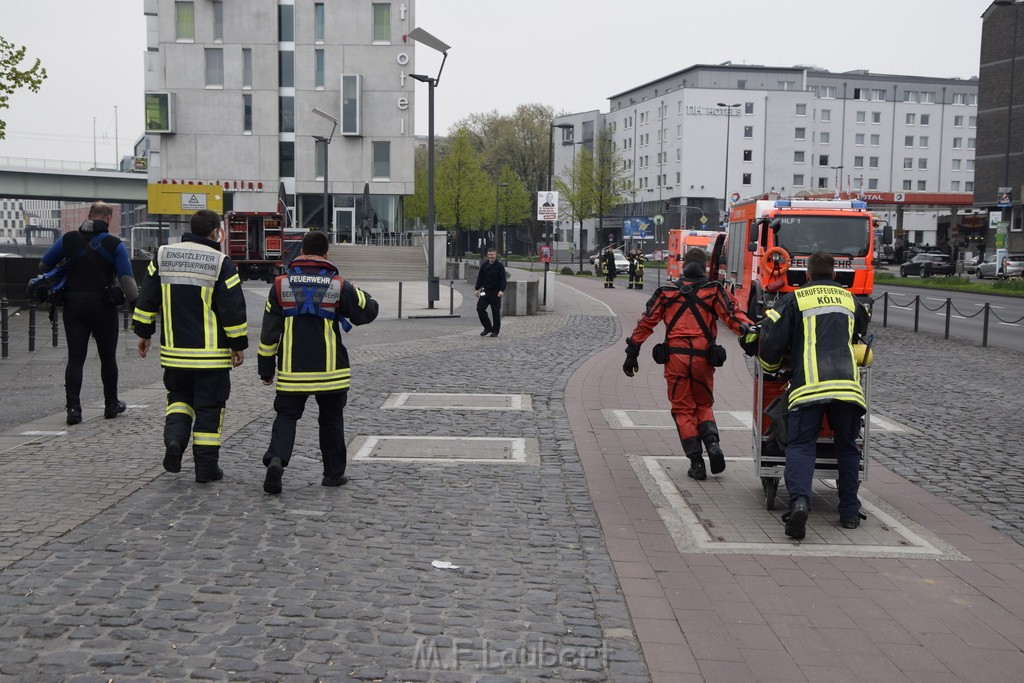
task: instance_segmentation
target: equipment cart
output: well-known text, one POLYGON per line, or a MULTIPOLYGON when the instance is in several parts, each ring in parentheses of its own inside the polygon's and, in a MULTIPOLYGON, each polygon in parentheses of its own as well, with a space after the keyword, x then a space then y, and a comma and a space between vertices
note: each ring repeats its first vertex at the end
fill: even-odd
MULTIPOLYGON (((777 443, 772 429, 773 421, 765 412, 777 397, 784 402, 789 380, 788 370, 784 369, 778 373, 766 373, 755 358, 754 363, 754 394, 753 399, 754 413, 752 441, 756 476, 760 478, 766 501, 767 510, 774 510, 779 483, 784 474, 785 462, 785 451, 777 443)), ((826 419, 817 442, 817 453, 813 478, 836 479, 837 462, 834 455, 832 433, 826 419)), ((868 409, 862 420, 861 434, 858 440, 862 455, 859 471, 860 482, 866 481, 869 455, 870 415, 870 367, 860 367, 860 380, 868 409)))

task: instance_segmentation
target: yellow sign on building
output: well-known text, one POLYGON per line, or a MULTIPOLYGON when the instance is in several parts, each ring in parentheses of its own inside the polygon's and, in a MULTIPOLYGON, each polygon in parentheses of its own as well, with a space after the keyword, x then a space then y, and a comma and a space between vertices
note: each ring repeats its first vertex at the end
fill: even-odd
POLYGON ((201 209, 209 209, 219 214, 223 214, 223 189, 218 185, 188 185, 160 183, 148 185, 148 213, 152 215, 168 214, 173 215, 190 215, 201 209))

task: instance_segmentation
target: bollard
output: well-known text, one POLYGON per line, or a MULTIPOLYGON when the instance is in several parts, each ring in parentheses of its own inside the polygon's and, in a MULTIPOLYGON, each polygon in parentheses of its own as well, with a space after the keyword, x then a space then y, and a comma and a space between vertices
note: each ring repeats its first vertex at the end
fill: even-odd
POLYGON ((37 305, 34 299, 30 299, 29 304, 29 331, 28 348, 29 352, 34 352, 36 344, 36 313, 37 305))
POLYGON ((450 280, 450 315, 454 315, 454 280, 450 280))
POLYGON ((397 304, 398 314, 398 319, 402 319, 402 303, 403 287, 403 283, 400 281, 398 284, 398 300, 397 304))
POLYGON ((914 327, 914 331, 916 334, 919 330, 920 299, 920 294, 915 297, 915 304, 914 327))
POLYGON ((987 348, 989 322, 990 306, 989 302, 984 304, 983 329, 983 335, 982 346, 987 348))
POLYGON ((51 324, 52 347, 55 348, 58 346, 58 337, 59 333, 57 307, 52 305, 51 305, 49 316, 51 324))
POLYGON ((8 301, 5 297, 0 300, 0 357, 6 359, 9 355, 9 314, 8 301))
POLYGON ((945 326, 945 333, 944 338, 948 340, 949 339, 951 318, 951 298, 947 297, 946 303, 945 326))
POLYGON ((883 327, 887 327, 888 307, 888 292, 883 292, 883 327))

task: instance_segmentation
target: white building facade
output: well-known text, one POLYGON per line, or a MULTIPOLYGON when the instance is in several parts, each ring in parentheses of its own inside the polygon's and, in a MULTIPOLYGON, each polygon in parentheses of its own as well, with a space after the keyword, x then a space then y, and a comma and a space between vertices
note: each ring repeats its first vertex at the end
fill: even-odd
MULTIPOLYGON (((697 65, 611 96, 604 123, 611 129, 623 172, 632 180, 635 192, 621 211, 628 215, 666 215, 666 227, 699 227, 702 216, 714 227, 721 219, 723 209, 733 198, 753 196, 773 191, 786 195, 846 192, 915 192, 940 193, 973 192, 977 117, 977 81, 874 74, 864 71, 834 73, 811 67, 767 67, 727 64, 697 65)), ((935 243, 936 225, 942 210, 907 210, 902 219, 913 240, 935 243)), ((556 170, 570 163, 566 145, 556 145, 556 170)), ((556 123, 573 121, 575 115, 557 119, 556 123)))
POLYGON ((148 37, 146 68, 148 171, 150 184, 167 180, 208 182, 225 186, 225 211, 277 211, 281 199, 299 227, 324 226, 325 176, 337 241, 348 241, 354 234, 357 207, 367 182, 380 233, 399 229, 401 196, 413 193, 414 104, 414 50, 406 35, 414 26, 414 0, 394 2, 275 0, 218 1, 144 0, 148 37), (315 107, 338 121, 336 129, 330 120, 312 112, 315 107))

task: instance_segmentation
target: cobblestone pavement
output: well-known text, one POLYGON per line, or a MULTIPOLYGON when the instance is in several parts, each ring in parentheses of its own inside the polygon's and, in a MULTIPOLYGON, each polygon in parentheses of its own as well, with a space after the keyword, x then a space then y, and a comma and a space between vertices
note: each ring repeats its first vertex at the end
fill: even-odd
MULTIPOLYGON (((641 595, 629 614, 622 587, 640 585, 638 578, 617 577, 566 416, 565 389, 569 377, 587 358, 617 342, 627 321, 593 312, 505 319, 499 338, 479 338, 470 286, 458 285, 466 297, 459 319, 382 320, 346 335, 353 362, 353 388, 346 411, 347 439, 371 435, 488 436, 536 439, 541 464, 351 462, 351 484, 338 490, 319 487, 314 403, 300 424, 300 437, 279 498, 263 495, 261 459, 271 427, 273 392, 255 378, 255 343, 265 287, 247 286, 252 346, 245 365, 233 375, 222 458, 227 477, 220 483, 196 485, 186 464, 182 475, 165 474, 160 466, 163 396, 156 359, 139 360, 132 355, 132 336, 121 360, 122 392, 134 407, 114 421, 92 416, 65 436, 48 436, 9 447, 0 435, 0 469, 6 487, 0 513, 0 680, 148 681, 152 679, 474 681, 559 680, 648 681, 650 663, 688 648, 647 628, 666 607, 641 595), (530 393, 533 411, 380 410, 391 392, 530 393), (451 562, 457 569, 435 568, 434 561, 451 562)), ((877 333, 872 385, 874 409, 918 433, 876 433, 871 454, 892 470, 1024 543, 1024 493, 1017 454, 1022 435, 1016 379, 1022 366, 1014 353, 889 328, 877 333)), ((57 348, 26 364, 0 364, 0 381, 18 390, 0 392, 0 434, 49 421, 61 431, 63 351, 57 348)), ((703 641, 699 624, 689 624, 688 643, 708 657, 732 647, 725 634, 703 641)), ((723 370, 719 386, 742 403, 750 388, 723 370)), ((91 357, 82 400, 99 402, 98 368, 91 357)), ((679 556, 659 548, 662 571, 679 556)), ((690 565, 716 562, 715 558, 685 558, 690 565)), ((766 675, 774 660, 765 649, 766 675)), ((697 599, 684 591, 676 601, 697 599)))
MULTIPOLYGON (((619 335, 614 317, 543 316, 505 319, 500 338, 479 338, 475 316, 458 320, 380 321, 351 335, 354 386, 346 413, 348 439, 370 434, 527 437, 540 443, 540 465, 350 463, 351 484, 338 490, 319 487, 314 408, 300 423, 301 435, 280 498, 263 495, 261 457, 270 431, 273 391, 258 384, 252 357, 234 374, 222 453, 225 481, 206 485, 192 483, 188 457, 181 476, 161 470, 162 397, 158 386, 127 393, 140 406, 117 420, 88 419, 71 433, 0 453, 6 483, 22 494, 5 497, 0 580, 0 676, 6 680, 151 680, 155 678, 227 680, 400 680, 404 681, 649 680, 596 519, 561 403, 566 379, 581 359, 619 335), (396 391, 532 394, 533 412, 379 410, 388 395, 396 391), (435 569, 433 560, 448 561, 459 569, 435 569)), ((146 363, 151 382, 157 365, 146 363)))

